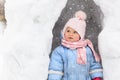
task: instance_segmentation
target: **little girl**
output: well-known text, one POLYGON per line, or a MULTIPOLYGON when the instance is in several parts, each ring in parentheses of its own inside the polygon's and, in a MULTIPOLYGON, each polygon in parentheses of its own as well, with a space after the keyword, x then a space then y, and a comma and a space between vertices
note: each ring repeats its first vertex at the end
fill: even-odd
POLYGON ((99 57, 94 50, 93 46, 91 41, 87 39, 84 39, 86 26, 85 18, 86 20, 86 15, 83 11, 79 11, 75 13, 75 17, 70 19, 66 24, 64 28, 63 27, 62 36, 61 45, 56 48, 52 53, 49 66, 49 71, 48 80, 102 80, 103 75, 102 71, 102 67, 100 63, 100 59, 99 57))

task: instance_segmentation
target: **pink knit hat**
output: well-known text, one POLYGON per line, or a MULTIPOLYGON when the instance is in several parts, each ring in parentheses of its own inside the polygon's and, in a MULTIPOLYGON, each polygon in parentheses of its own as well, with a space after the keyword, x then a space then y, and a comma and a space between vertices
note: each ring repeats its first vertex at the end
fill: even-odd
POLYGON ((66 27, 70 27, 78 32, 81 37, 82 41, 84 39, 86 26, 86 22, 85 21, 87 17, 86 13, 82 11, 78 11, 75 13, 75 17, 68 20, 67 24, 66 22, 64 29, 63 27, 63 31, 62 34, 64 39, 64 34, 66 29, 68 28, 66 27))

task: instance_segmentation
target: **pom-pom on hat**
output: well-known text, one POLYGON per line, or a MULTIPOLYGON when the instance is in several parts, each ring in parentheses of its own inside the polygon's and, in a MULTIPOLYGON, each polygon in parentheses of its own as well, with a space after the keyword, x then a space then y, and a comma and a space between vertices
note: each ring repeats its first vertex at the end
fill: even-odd
POLYGON ((75 17, 72 18, 68 20, 68 21, 65 25, 63 29, 62 36, 63 34, 63 38, 64 38, 64 34, 66 29, 68 28, 66 27, 70 27, 78 32, 81 37, 81 40, 83 40, 85 35, 86 23, 86 21, 85 21, 87 17, 86 13, 82 11, 78 11, 75 13, 75 17))

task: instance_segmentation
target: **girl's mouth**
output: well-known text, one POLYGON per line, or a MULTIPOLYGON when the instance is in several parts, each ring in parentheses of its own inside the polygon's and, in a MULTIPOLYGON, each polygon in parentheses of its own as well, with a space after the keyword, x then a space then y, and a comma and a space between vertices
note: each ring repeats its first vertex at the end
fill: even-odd
POLYGON ((68 37, 70 39, 74 39, 72 37, 68 37))

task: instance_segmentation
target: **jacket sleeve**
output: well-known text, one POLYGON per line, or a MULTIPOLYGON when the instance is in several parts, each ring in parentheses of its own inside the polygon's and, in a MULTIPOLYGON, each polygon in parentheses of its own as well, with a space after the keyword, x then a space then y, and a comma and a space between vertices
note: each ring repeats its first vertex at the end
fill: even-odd
POLYGON ((49 66, 48 79, 49 80, 61 80, 63 75, 63 62, 62 57, 60 51, 60 49, 58 48, 56 49, 52 52, 52 53, 49 66))
POLYGON ((97 78, 95 77, 103 78, 103 71, 102 66, 98 61, 97 63, 92 52, 90 48, 87 50, 89 51, 90 63, 90 72, 89 72, 92 79, 97 78))

